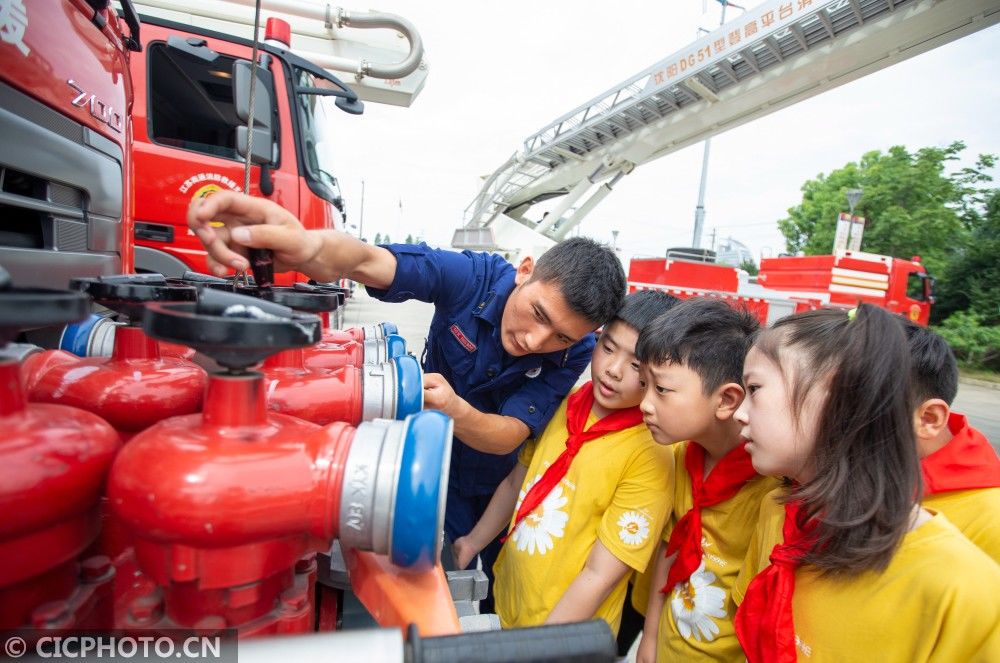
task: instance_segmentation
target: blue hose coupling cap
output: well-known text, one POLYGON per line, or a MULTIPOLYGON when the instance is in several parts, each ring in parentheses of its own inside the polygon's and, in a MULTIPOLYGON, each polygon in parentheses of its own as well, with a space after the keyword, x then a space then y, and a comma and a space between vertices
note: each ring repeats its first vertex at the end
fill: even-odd
POLYGON ((417 413, 406 418, 395 503, 390 548, 390 560, 396 565, 418 571, 428 570, 437 564, 442 537, 451 451, 453 424, 451 418, 438 411, 431 410, 417 413))
POLYGON ((60 339, 59 345, 59 349, 66 351, 81 357, 87 357, 91 333, 95 326, 105 317, 97 314, 91 314, 88 318, 78 323, 70 324, 65 327, 60 339))
POLYGON ((396 334, 390 334, 385 337, 386 347, 386 357, 390 359, 407 355, 406 341, 403 337, 396 334))
POLYGON ((385 322, 380 323, 384 336, 388 336, 391 334, 398 334, 398 330, 397 326, 393 323, 383 321, 385 322))
POLYGON ((389 360, 396 365, 397 388, 395 418, 402 421, 409 415, 419 413, 423 408, 423 394, 422 371, 417 359, 411 355, 405 354, 389 360))

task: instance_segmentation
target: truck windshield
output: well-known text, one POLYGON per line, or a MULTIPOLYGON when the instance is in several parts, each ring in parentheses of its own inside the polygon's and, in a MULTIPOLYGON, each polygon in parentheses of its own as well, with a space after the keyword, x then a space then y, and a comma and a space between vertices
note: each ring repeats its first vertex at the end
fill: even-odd
MULTIPOLYGON (((301 130, 301 142, 307 177, 314 183, 321 183, 322 196, 339 207, 342 205, 337 181, 335 176, 334 156, 336 152, 333 140, 333 117, 342 114, 335 106, 335 98, 313 94, 298 94, 296 100, 301 130)), ((330 84, 301 69, 296 68, 297 86, 329 88, 330 84)))

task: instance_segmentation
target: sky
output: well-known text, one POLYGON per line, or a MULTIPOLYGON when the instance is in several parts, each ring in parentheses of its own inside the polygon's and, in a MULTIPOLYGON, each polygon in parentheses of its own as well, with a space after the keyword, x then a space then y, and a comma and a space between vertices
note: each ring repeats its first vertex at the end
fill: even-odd
MULTIPOLYGON (((719 23, 718 3, 695 0, 593 2, 583 1, 432 2, 409 0, 381 0, 380 10, 400 14, 415 23, 425 43, 429 73, 425 88, 408 109, 368 103, 362 117, 340 114, 333 120, 337 141, 337 174, 348 206, 349 224, 358 224, 361 214, 361 184, 364 180, 363 233, 369 240, 378 232, 400 242, 409 234, 446 247, 483 180, 508 158, 528 136, 575 107, 694 41, 699 27, 714 29, 719 23)), ((858 159, 867 151, 903 145, 912 150, 964 140, 968 164, 980 153, 1000 153, 1000 28, 999 24, 712 138, 703 246, 709 243, 714 228, 718 238, 732 237, 748 245, 756 257, 780 254, 785 243, 775 223, 801 200, 802 183, 858 159)), ((668 246, 690 246, 703 149, 700 143, 634 169, 580 226, 580 234, 611 243, 613 229, 624 261, 635 255, 662 255, 668 246)))

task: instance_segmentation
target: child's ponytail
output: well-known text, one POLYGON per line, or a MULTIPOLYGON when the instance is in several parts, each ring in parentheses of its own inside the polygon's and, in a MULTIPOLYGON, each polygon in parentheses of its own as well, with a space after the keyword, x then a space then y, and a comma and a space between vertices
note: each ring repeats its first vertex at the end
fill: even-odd
POLYGON ((815 543, 802 561, 827 573, 853 574, 885 567, 910 525, 914 505, 920 493, 920 474, 909 405, 909 353, 901 327, 891 313, 864 303, 850 313, 831 310, 814 311, 780 320, 759 339, 757 349, 777 362, 791 384, 792 409, 797 412, 811 389, 826 387, 828 394, 818 418, 813 459, 814 478, 794 488, 790 499, 801 500, 805 508, 800 511, 804 518, 819 516, 815 543))

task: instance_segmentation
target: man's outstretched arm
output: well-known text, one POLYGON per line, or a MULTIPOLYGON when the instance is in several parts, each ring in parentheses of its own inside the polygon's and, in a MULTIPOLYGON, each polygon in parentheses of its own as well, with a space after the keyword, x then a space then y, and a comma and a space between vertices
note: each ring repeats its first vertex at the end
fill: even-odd
POLYGON ((318 281, 327 282, 345 277, 376 288, 389 288, 394 278, 397 264, 395 256, 388 250, 362 242, 347 234, 333 230, 306 230, 295 216, 272 201, 233 192, 218 192, 207 198, 193 200, 188 210, 188 225, 206 247, 210 267, 214 273, 222 275, 230 269, 245 270, 250 266, 245 255, 250 248, 270 249, 274 252, 275 266, 278 271, 299 271, 318 281), (223 222, 223 227, 213 227, 212 221, 223 222))

